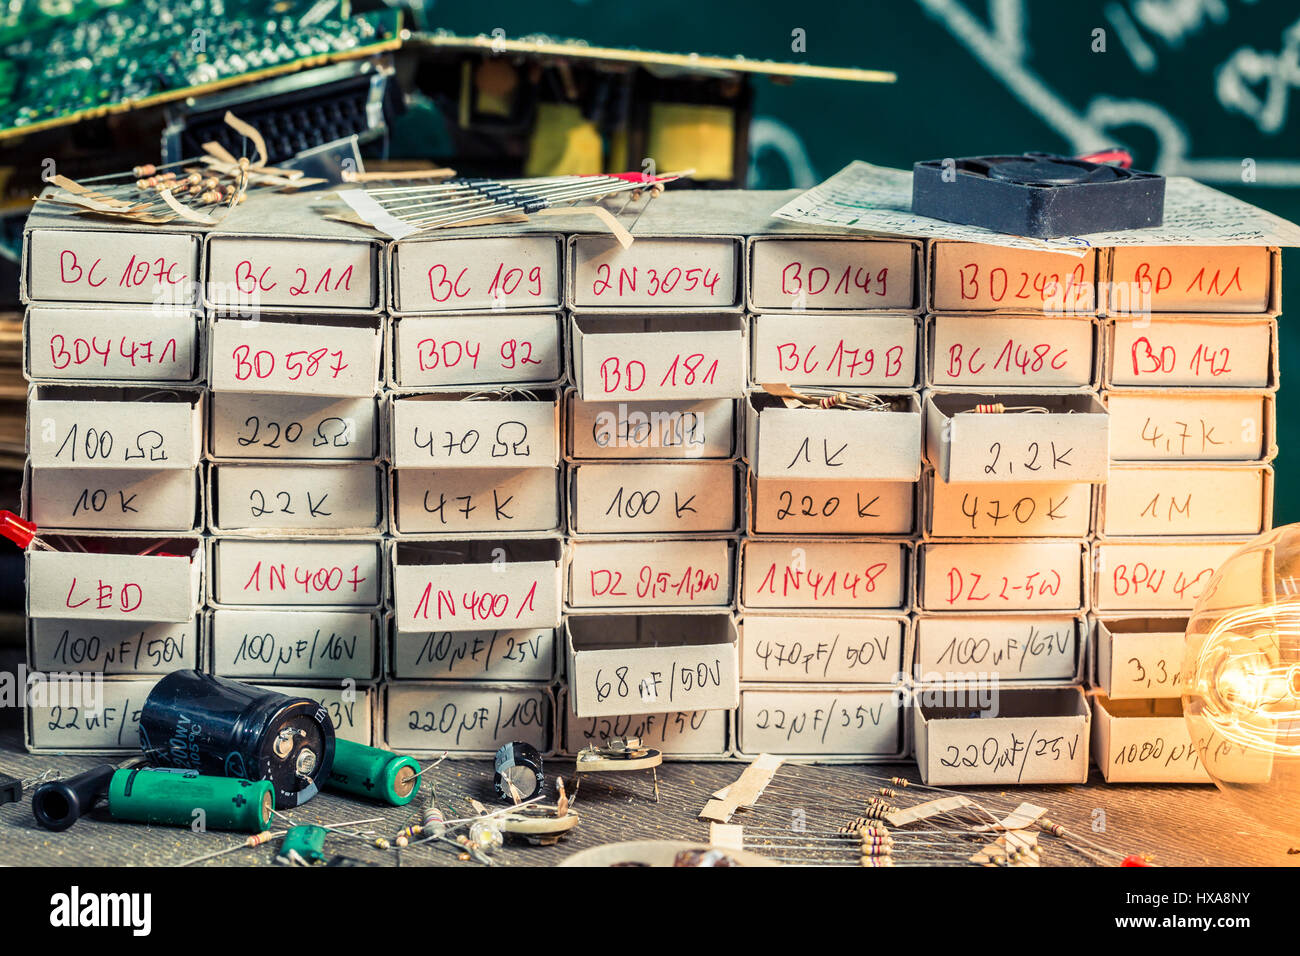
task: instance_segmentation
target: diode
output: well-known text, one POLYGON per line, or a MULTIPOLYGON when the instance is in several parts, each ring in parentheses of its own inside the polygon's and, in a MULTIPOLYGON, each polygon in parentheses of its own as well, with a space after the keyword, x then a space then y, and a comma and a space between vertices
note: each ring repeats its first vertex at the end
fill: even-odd
POLYGON ((326 785, 328 789, 384 801, 395 806, 404 806, 413 799, 419 787, 420 764, 413 758, 336 737, 334 759, 326 785))
POLYGON ((315 795, 332 770, 336 745, 332 719, 323 705, 306 697, 294 697, 189 669, 174 671, 159 680, 147 697, 140 715, 140 743, 150 764, 196 771, 203 774, 271 781, 276 809, 297 807, 315 795))
POLYGON ((273 785, 268 780, 252 781, 244 779, 200 775, 196 772, 163 768, 117 769, 110 778, 107 795, 109 812, 115 819, 182 826, 191 826, 200 812, 204 828, 242 831, 257 833, 268 829, 274 808, 273 785))

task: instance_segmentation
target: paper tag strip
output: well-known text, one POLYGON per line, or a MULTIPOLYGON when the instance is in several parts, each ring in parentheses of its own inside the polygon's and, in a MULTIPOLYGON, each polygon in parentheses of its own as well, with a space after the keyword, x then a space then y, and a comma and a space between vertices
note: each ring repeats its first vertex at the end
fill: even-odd
POLYGON ((714 847, 738 851, 743 850, 743 826, 714 822, 710 826, 710 845, 714 847))
POLYGON ((959 795, 954 795, 902 809, 885 817, 886 821, 892 826, 900 827, 963 807, 974 806, 974 802, 965 796, 959 795))
POLYGON ((783 761, 783 757, 762 753, 746 768, 737 781, 725 790, 725 796, 710 800, 700 812, 699 819, 722 823, 727 823, 738 807, 752 807, 783 761))
POLYGON ((1024 829, 1034 823, 1048 811, 1044 808, 1026 802, 1020 804, 1015 810, 998 823, 981 825, 974 828, 978 831, 984 832, 998 830, 1012 831, 1024 829))

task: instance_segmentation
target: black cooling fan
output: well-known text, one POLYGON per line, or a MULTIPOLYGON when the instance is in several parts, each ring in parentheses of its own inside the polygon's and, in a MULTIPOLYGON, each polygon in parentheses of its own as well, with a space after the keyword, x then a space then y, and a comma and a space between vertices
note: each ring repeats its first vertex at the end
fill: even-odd
POLYGON ((1155 226, 1163 222, 1165 177, 1109 164, 1039 153, 1029 153, 1018 156, 996 156, 926 161, 914 164, 912 210, 915 214, 1027 237, 1050 238, 1155 226))

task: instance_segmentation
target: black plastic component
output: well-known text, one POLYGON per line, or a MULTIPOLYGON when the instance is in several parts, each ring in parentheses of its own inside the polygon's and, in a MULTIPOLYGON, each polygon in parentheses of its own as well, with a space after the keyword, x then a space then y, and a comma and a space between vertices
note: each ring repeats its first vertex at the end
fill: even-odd
POLYGON ((335 739, 332 719, 320 703, 189 670, 178 670, 162 678, 148 695, 140 716, 140 740, 147 760, 154 765, 194 770, 202 774, 271 781, 275 789, 274 802, 276 809, 294 808, 312 798, 328 778, 334 757, 335 739))
POLYGON ((33 813, 37 821, 43 828, 53 831, 66 830, 82 816, 91 811, 107 794, 109 783, 117 767, 112 764, 104 764, 69 778, 42 783, 33 791, 32 802, 33 813))
POLYGON ((513 802, 514 796, 508 784, 513 786, 522 800, 530 799, 541 791, 545 782, 541 755, 534 747, 524 742, 513 742, 502 746, 496 753, 494 764, 494 789, 499 798, 513 802))
POLYGON ((20 801, 23 791, 21 780, 0 772, 0 805, 20 801))
POLYGON ((1165 179, 1161 175, 1044 153, 1028 153, 1021 156, 997 156, 925 161, 913 165, 912 213, 952 222, 983 227, 1002 233, 1035 238, 1052 238, 1157 226, 1163 222, 1165 179))

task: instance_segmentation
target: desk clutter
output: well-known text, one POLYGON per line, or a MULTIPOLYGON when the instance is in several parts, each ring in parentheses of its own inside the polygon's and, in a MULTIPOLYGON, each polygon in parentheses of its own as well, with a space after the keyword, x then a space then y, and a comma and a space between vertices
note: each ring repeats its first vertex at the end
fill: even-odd
POLYGON ((624 244, 595 217, 566 213, 387 238, 320 193, 260 193, 211 227, 184 220, 138 225, 39 202, 25 229, 22 286, 28 391, 25 510, 47 548, 28 551, 28 667, 37 673, 102 675, 102 708, 90 713, 49 700, 27 709, 26 744, 33 752, 139 753, 143 702, 163 675, 188 669, 319 702, 340 741, 423 758, 495 755, 504 745, 607 762, 678 758, 872 763, 914 758, 923 786, 1084 783, 1093 760, 1108 781, 1210 782, 1181 715, 1179 676, 1186 616, 1218 565, 1271 524, 1281 255, 1274 245, 1137 245, 1052 251, 804 226, 770 218, 795 193, 672 190, 613 206, 632 241, 624 244))

